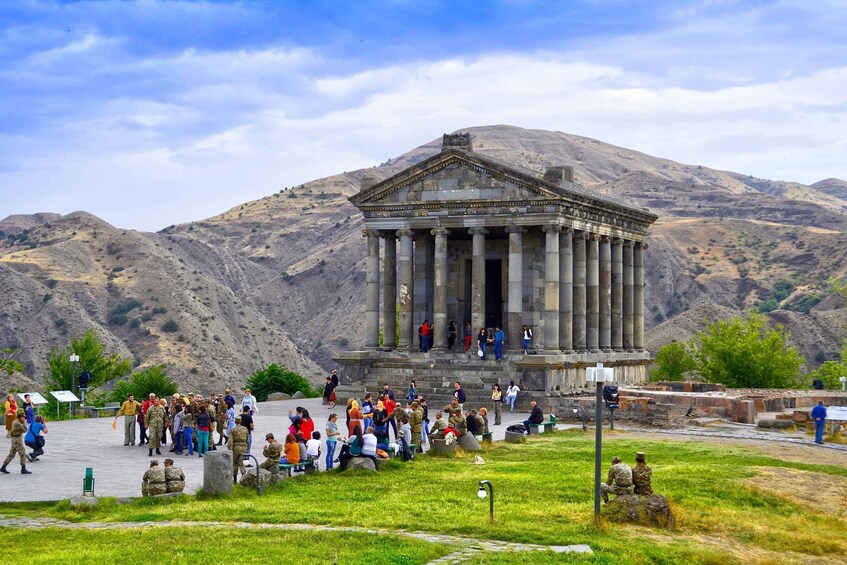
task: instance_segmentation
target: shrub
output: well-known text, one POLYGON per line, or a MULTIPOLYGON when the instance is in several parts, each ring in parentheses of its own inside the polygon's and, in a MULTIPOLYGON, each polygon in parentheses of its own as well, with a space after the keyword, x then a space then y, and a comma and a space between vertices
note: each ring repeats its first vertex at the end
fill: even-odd
POLYGON ((167 333, 174 333, 179 331, 179 326, 177 322, 172 319, 169 319, 161 325, 161 330, 167 333))
POLYGON ((657 353, 656 358, 657 368, 650 372, 650 381, 679 381, 684 380, 686 374, 695 368, 695 364, 694 360, 688 352, 685 345, 675 341, 660 348, 657 353))
POLYGON ((149 393, 154 393, 159 397, 171 396, 178 391, 177 385, 167 374, 166 365, 155 365, 132 374, 130 379, 117 382, 109 397, 111 402, 120 402, 126 399, 131 393, 139 400, 148 397, 149 393))
POLYGON ((288 394, 293 394, 299 390, 309 397, 317 396, 308 380, 302 376, 288 369, 283 365, 272 364, 256 372, 248 378, 247 385, 259 401, 265 401, 270 393, 281 392, 288 394))

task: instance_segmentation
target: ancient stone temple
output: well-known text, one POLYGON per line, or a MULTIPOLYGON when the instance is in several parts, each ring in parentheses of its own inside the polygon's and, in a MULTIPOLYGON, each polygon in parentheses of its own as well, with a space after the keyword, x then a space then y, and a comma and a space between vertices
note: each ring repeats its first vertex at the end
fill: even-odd
POLYGON ((625 384, 644 381, 649 355, 644 348, 644 269, 645 231, 658 217, 575 185, 571 166, 549 167, 543 175, 474 153, 469 134, 444 135, 441 152, 383 181, 363 178, 361 191, 349 199, 364 215, 368 251, 364 350, 340 355, 343 388, 351 392, 373 391, 385 381, 403 391, 409 379, 416 379, 419 391, 431 397, 449 396, 453 380, 460 380, 466 390, 489 391, 496 381, 504 387, 512 380, 537 396, 584 387, 584 368, 599 362, 618 368, 616 379, 625 384), (477 356, 476 337, 482 327, 490 338, 498 326, 506 333, 504 360, 497 362, 490 344, 484 361, 477 356), (426 319, 434 326, 430 352, 420 353, 418 329, 426 319), (525 355, 522 346, 522 325, 532 329, 531 355, 525 355), (473 338, 469 353, 464 352, 464 327, 470 321, 473 338), (455 346, 448 350, 448 325, 452 320, 458 332, 455 346))

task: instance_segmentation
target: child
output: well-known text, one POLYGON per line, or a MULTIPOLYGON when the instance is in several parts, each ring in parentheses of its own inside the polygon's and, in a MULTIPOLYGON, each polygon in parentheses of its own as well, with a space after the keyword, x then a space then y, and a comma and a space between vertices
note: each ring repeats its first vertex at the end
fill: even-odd
POLYGON ((311 439, 307 441, 306 445, 307 449, 307 456, 308 460, 313 462, 315 468, 319 468, 319 463, 318 463, 321 452, 321 440, 320 442, 321 434, 317 431, 313 431, 311 439))
POLYGON ((327 449, 325 465, 326 470, 332 470, 334 462, 334 453, 336 448, 339 435, 337 423, 337 414, 331 413, 326 425, 327 441, 326 439, 327 449))

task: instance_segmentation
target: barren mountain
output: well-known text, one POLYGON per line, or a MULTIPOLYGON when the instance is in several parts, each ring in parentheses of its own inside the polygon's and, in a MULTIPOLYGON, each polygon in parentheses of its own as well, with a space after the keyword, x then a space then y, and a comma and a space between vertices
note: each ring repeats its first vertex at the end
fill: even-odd
MULTIPOLYGON (((331 355, 362 343, 365 244, 361 234, 361 217, 346 198, 357 192, 362 176, 383 179, 441 150, 439 138, 379 166, 316 180, 239 206, 204 221, 172 226, 154 234, 118 230, 85 213, 9 217, 0 223, 5 242, 0 250, 0 281, 8 299, 0 308, 0 344, 21 345, 30 376, 39 381, 48 348, 93 325, 119 351, 148 363, 168 362, 177 378, 195 388, 206 388, 205 382, 239 384, 248 373, 269 362, 282 362, 314 379, 332 364, 331 355), (161 325, 171 317, 180 327, 176 333, 163 332, 161 325), (123 319, 113 314, 136 302, 123 319)), ((661 218, 651 229, 646 261, 648 342, 651 348, 694 334, 705 318, 718 319, 760 306, 787 327, 811 365, 839 349, 847 319, 839 301, 828 297, 828 277, 845 275, 847 183, 833 178, 812 185, 768 180, 666 160, 576 135, 504 126, 461 129, 472 134, 473 150, 541 175, 548 165, 574 165, 575 179, 589 189, 653 210, 661 218)))

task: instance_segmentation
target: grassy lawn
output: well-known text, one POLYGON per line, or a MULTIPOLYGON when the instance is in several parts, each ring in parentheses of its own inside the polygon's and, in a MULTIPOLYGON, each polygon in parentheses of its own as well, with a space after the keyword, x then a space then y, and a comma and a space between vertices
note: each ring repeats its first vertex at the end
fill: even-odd
POLYGON ((452 552, 447 545, 396 537, 337 532, 302 532, 233 528, 223 530, 215 528, 148 528, 108 530, 71 530, 51 528, 32 530, 0 529, 0 543, 4 548, 4 562, 36 564, 77 563, 293 563, 301 562, 376 565, 402 564, 407 565, 422 564, 452 552))
MULTIPOLYGON (((234 496, 179 500, 142 499, 126 506, 104 499, 94 509, 74 510, 66 501, 51 505, 4 505, 3 513, 53 517, 74 521, 113 521, 208 520, 265 523, 303 523, 425 531, 486 539, 554 545, 589 543, 596 555, 587 558, 550 554, 533 554, 533 563, 588 561, 598 563, 751 563, 805 562, 813 558, 838 563, 847 552, 846 520, 847 494, 834 491, 829 503, 842 512, 820 513, 819 504, 792 497, 791 477, 798 475, 820 481, 822 490, 845 482, 847 468, 831 465, 790 462, 761 455, 743 446, 692 441, 634 439, 616 431, 604 440, 604 468, 614 454, 631 463, 636 451, 646 451, 653 470, 654 490, 669 497, 677 519, 677 530, 672 532, 629 525, 593 522, 593 438, 579 430, 534 438, 524 445, 498 444, 480 453, 486 464, 474 466, 472 453, 450 458, 421 457, 410 463, 391 462, 381 473, 323 473, 291 479, 259 496, 254 491, 238 487, 234 496), (478 480, 492 480, 496 497, 496 522, 488 523, 488 502, 477 499, 478 480), (760 475, 766 470, 781 472, 778 480, 760 475)), ((473 560, 478 563, 526 563, 528 554, 484 552, 473 560)), ((165 531, 161 533, 169 539, 182 539, 165 531)))

